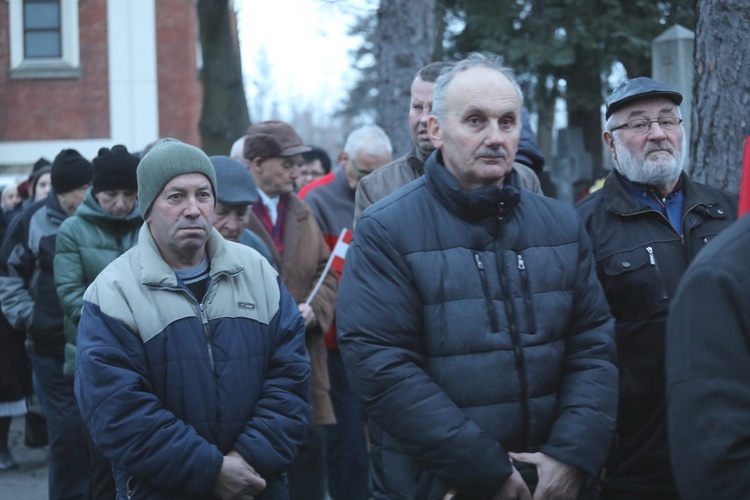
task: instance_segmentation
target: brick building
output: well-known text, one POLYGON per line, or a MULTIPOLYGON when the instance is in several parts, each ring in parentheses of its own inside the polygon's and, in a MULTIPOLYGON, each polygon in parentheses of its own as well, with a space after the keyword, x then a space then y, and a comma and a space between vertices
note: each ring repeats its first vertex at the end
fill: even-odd
POLYGON ((124 144, 132 151, 140 150, 160 137, 174 137, 200 147, 198 126, 201 110, 202 93, 199 78, 200 52, 195 0, 0 0, 0 165, 27 166, 43 156, 51 160, 62 148, 75 148, 88 158, 93 158, 100 147, 124 144))

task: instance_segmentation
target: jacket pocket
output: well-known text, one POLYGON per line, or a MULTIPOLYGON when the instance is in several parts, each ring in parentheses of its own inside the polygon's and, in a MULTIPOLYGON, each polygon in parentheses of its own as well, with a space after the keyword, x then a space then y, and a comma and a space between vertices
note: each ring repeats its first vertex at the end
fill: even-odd
POLYGON ((635 249, 613 254, 601 260, 598 264, 600 277, 613 315, 619 320, 634 321, 646 320, 663 311, 668 297, 663 276, 659 262, 660 256, 657 250, 653 246, 647 245, 635 249))
POLYGON ((500 328, 499 321, 489 289, 485 266, 480 255, 474 251, 473 256, 474 260, 481 284, 490 327, 493 333, 498 333, 500 328))
POLYGON ((531 286, 525 262, 521 253, 517 253, 516 256, 517 264, 517 268, 519 272, 521 281, 524 304, 526 314, 528 333, 532 334, 536 334, 536 327, 535 314, 531 292, 531 286))

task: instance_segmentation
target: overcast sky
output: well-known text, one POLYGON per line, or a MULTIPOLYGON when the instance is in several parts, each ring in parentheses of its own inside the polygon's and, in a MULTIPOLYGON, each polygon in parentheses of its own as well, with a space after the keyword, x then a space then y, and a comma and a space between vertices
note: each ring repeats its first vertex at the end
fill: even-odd
MULTIPOLYGON (((329 0, 236 0, 242 61, 251 112, 257 114, 258 103, 253 101, 258 86, 253 83, 259 78, 258 61, 261 49, 265 50, 269 62, 272 81, 271 96, 265 100, 269 104, 274 99, 279 102, 282 118, 288 119, 289 104, 293 102, 300 108, 304 108, 306 103, 312 103, 319 112, 332 113, 355 80, 356 73, 351 68, 351 59, 349 52, 357 48, 361 42, 361 38, 348 36, 347 32, 358 12, 371 12, 376 1, 370 0, 333 1, 329 0)), ((253 120, 260 118, 252 115, 253 120)))

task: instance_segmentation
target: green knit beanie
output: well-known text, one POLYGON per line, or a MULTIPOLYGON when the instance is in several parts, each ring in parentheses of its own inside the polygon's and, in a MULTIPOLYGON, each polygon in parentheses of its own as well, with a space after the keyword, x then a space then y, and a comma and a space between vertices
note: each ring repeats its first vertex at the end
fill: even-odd
POLYGON ((214 197, 216 197, 216 177, 214 168, 208 156, 201 149, 172 138, 165 138, 156 143, 151 150, 147 152, 138 165, 137 170, 138 197, 139 209, 145 219, 148 215, 151 207, 156 198, 166 185, 174 178, 181 175, 191 173, 202 173, 210 180, 214 197))

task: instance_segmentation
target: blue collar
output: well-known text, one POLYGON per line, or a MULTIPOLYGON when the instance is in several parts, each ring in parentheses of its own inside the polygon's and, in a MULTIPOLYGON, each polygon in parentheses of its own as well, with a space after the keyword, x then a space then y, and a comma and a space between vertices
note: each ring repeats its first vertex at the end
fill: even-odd
POLYGON ((674 228, 679 234, 683 234, 682 221, 682 211, 683 207, 684 193, 679 182, 671 193, 664 199, 657 188, 632 182, 617 173, 622 182, 622 186, 631 197, 645 205, 657 211, 666 217, 674 228))

